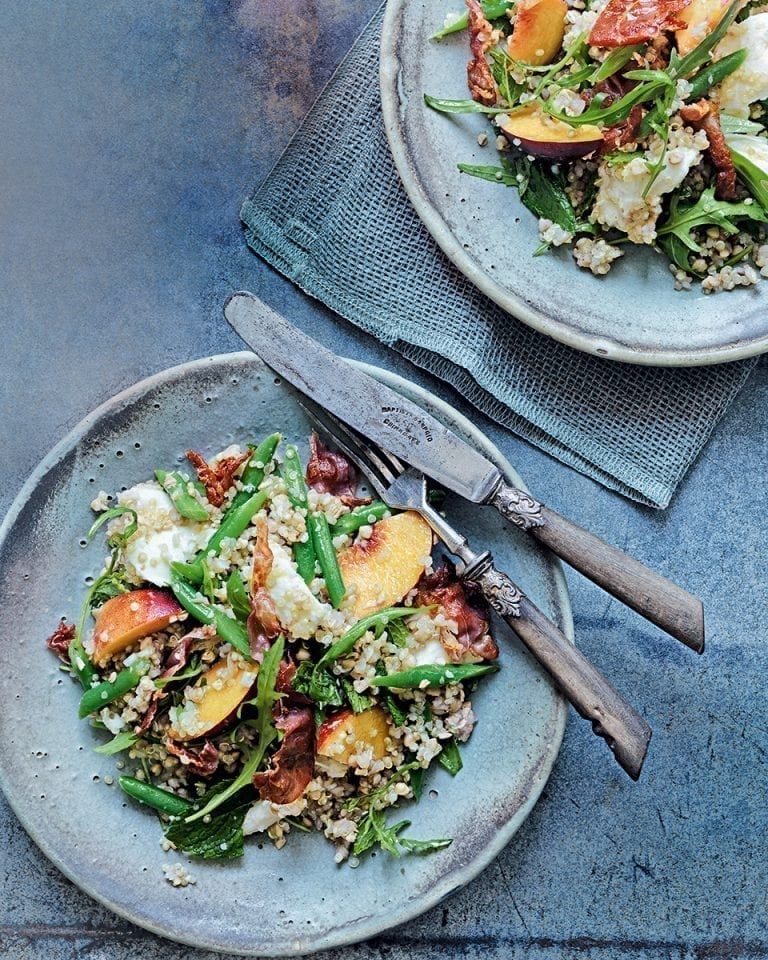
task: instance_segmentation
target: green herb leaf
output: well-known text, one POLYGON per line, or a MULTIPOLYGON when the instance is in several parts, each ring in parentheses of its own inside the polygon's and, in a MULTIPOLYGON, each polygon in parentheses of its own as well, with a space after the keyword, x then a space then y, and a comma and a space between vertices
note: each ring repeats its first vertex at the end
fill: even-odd
POLYGON ((138 739, 137 735, 131 731, 121 731, 111 740, 97 747, 93 748, 96 753, 102 755, 113 755, 128 749, 136 743, 138 739))
POLYGON ((227 793, 232 783, 223 783, 209 791, 193 805, 190 817, 173 821, 165 830, 165 837, 172 842, 176 848, 194 856, 204 859, 233 859, 241 857, 244 851, 243 821, 250 802, 237 802, 226 806, 208 820, 196 819, 197 815, 215 799, 227 793))
POLYGON ((463 764, 458 744, 454 736, 444 743, 441 752, 438 757, 438 763, 454 777, 462 768, 463 764))
POLYGON ((388 625, 386 629, 389 640, 392 644, 398 647, 402 648, 407 647, 411 634, 406 624, 401 620, 393 620, 388 625))
POLYGON ((373 699, 357 692, 354 688, 353 682, 348 677, 341 677, 340 681, 344 694, 346 700, 355 714, 361 713, 372 708, 374 702, 373 699))
POLYGON ((384 700, 384 704, 393 719, 395 726, 400 727, 406 723, 407 719, 407 711, 403 706, 396 696, 389 691, 385 691, 384 700))
POLYGON ((446 848, 452 844, 453 838, 448 838, 425 840, 416 840, 403 837, 398 837, 397 842, 403 849, 410 853, 421 854, 425 854, 437 851, 446 848))
POLYGON ((311 661, 305 661, 299 664, 292 682, 294 690, 308 697, 321 708, 328 706, 341 706, 344 701, 339 679, 323 666, 313 664, 311 661))
POLYGON ((730 236, 739 232, 737 221, 748 220, 764 223, 768 222, 768 215, 758 203, 734 202, 716 200, 714 187, 706 188, 695 204, 682 205, 677 197, 673 197, 667 219, 657 230, 658 242, 673 262, 688 272, 693 272, 690 263, 690 252, 701 253, 701 248, 692 235, 694 230, 710 226, 717 226, 730 236))
POLYGON ((610 77, 617 73, 632 57, 637 52, 643 47, 643 44, 634 44, 636 45, 625 46, 617 48, 611 51, 605 59, 592 73, 589 78, 591 83, 597 83, 610 77))
POLYGON ((424 101, 429 107, 439 112, 453 114, 480 114, 495 115, 508 112, 508 107, 485 106, 471 99, 441 99, 425 94, 424 101))

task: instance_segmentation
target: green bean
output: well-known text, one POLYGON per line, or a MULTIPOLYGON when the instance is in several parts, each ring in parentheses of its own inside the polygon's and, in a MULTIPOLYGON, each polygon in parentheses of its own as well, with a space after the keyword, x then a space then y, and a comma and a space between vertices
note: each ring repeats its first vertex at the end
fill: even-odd
POLYGON ((395 674, 373 677, 370 682, 372 685, 405 689, 419 689, 423 685, 430 687, 438 687, 479 677, 497 671, 498 667, 494 665, 476 664, 433 664, 421 666, 395 674))
POLYGON ((329 597, 334 608, 339 608, 346 592, 333 543, 327 518, 323 513, 309 514, 307 520, 308 528, 311 540, 326 586, 329 597))
MULTIPOLYGON (((284 467, 282 474, 285 482, 288 497, 294 508, 304 510, 308 519, 309 512, 308 492, 297 450, 294 445, 286 446, 284 467)), ((293 555, 300 575, 307 585, 311 582, 315 575, 316 554, 310 535, 306 541, 299 541, 293 544, 293 555)))
POLYGON ((246 620, 251 611, 251 604, 242 577, 237 569, 233 569, 226 583, 227 598, 229 603, 238 619, 246 620))
MULTIPOLYGON (((488 20, 494 20, 506 15, 507 11, 513 6, 513 0, 483 0, 482 5, 483 13, 488 20)), ((430 39, 440 39, 448 35, 458 32, 467 28, 468 24, 468 13, 463 13, 448 25, 442 28, 430 37, 430 39)))
POLYGON ((455 776, 463 767, 463 763, 457 742, 455 737, 452 737, 444 743, 441 752, 438 757, 438 761, 443 768, 446 769, 451 776, 455 776))
POLYGON ((256 447, 244 469, 240 479, 244 487, 235 495, 229 509, 235 509, 247 501, 251 494, 257 491, 264 478, 266 467, 272 460, 276 449, 282 438, 278 432, 267 437, 256 447))
POLYGON ((382 501, 378 500, 369 504, 358 507, 349 513, 341 516, 331 528, 332 537, 343 535, 350 535, 358 531, 361 526, 374 523, 382 519, 390 510, 389 506, 382 501))
POLYGON ((218 635, 223 641, 227 642, 247 659, 251 660, 250 646, 247 632, 241 623, 229 617, 221 610, 213 606, 200 596, 192 585, 174 576, 171 581, 171 588, 178 601, 192 617, 202 623, 214 625, 218 635))
POLYGON ((715 86, 741 66, 746 58, 748 52, 744 49, 737 50, 717 61, 710 63, 704 67, 690 79, 691 89, 685 99, 692 101, 703 97, 711 87, 715 86))
POLYGON ((195 521, 202 522, 208 520, 208 514, 204 506, 189 492, 190 480, 178 471, 168 472, 162 470, 155 470, 155 477, 169 497, 180 515, 185 518, 195 521))
POLYGON ((204 571, 200 559, 210 555, 219 553, 223 540, 227 538, 237 539, 246 529, 254 516, 263 506, 269 496, 268 491, 258 491, 250 496, 237 507, 231 507, 226 513, 219 527, 212 536, 203 550, 193 563, 184 565, 182 573, 181 565, 172 565, 176 572, 190 583, 197 584, 203 583, 204 571))
POLYGON ((318 662, 318 666, 324 666, 347 655, 353 649, 356 642, 367 632, 372 629, 384 629, 391 620, 406 617, 423 612, 430 608, 400 607, 390 607, 369 615, 356 623, 337 641, 327 650, 318 662))
POLYGON ((78 714, 81 719, 99 710, 103 707, 134 689, 144 675, 148 672, 149 662, 145 660, 137 660, 135 664, 120 671, 114 681, 103 681, 85 691, 80 701, 78 714))
POLYGON ((125 793, 141 803, 174 817, 182 817, 193 807, 191 802, 170 792, 147 783, 128 776, 121 776, 118 781, 120 786, 125 793))

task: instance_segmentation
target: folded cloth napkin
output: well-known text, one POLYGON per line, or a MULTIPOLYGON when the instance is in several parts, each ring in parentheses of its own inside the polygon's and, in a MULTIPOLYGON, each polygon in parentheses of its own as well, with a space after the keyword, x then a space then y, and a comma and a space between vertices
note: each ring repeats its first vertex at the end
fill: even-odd
POLYGON ((387 144, 380 112, 378 77, 378 52, 382 9, 363 32, 268 177, 241 209, 248 243, 255 252, 308 293, 454 387, 483 412, 528 441, 608 487, 645 504, 663 508, 753 366, 754 360, 690 369, 659 369, 614 363, 572 350, 514 320, 477 290, 444 256, 416 215, 400 183, 387 144))

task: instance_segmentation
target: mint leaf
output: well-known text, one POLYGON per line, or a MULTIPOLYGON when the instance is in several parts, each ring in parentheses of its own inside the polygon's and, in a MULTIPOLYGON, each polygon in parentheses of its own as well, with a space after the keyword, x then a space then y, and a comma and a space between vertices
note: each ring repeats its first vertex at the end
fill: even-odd
POLYGON ((111 740, 97 747, 93 748, 95 752, 101 755, 112 755, 128 749, 135 744, 138 738, 136 734, 131 731, 121 731, 111 740))
POLYGON ((438 763, 454 777, 462 768, 463 763, 458 745, 455 737, 451 737, 443 746, 442 750, 438 757, 438 763))
MULTIPOLYGON (((179 850, 203 859, 234 859, 242 856, 244 846, 243 823, 250 802, 236 801, 205 820, 176 819, 165 830, 165 836, 179 850)), ((218 785, 194 803, 192 810, 193 816, 210 806, 213 799, 226 796, 232 783, 224 783, 218 785)))

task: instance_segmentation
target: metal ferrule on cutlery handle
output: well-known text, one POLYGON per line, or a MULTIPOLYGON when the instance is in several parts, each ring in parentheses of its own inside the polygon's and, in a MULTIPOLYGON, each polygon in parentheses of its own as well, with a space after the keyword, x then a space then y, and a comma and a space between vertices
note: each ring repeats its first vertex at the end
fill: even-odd
POLYGON ((528 494, 502 483, 493 493, 489 501, 506 519, 525 530, 567 563, 644 617, 698 653, 704 650, 704 628, 703 607, 700 600, 635 559, 537 501, 528 494))
POLYGON ((520 638, 536 660, 540 662, 581 716, 591 721, 593 731, 607 742, 617 761, 633 780, 638 780, 652 732, 648 724, 592 664, 565 636, 517 587, 506 575, 495 568, 489 554, 484 554, 463 575, 479 585, 490 604, 520 638))

